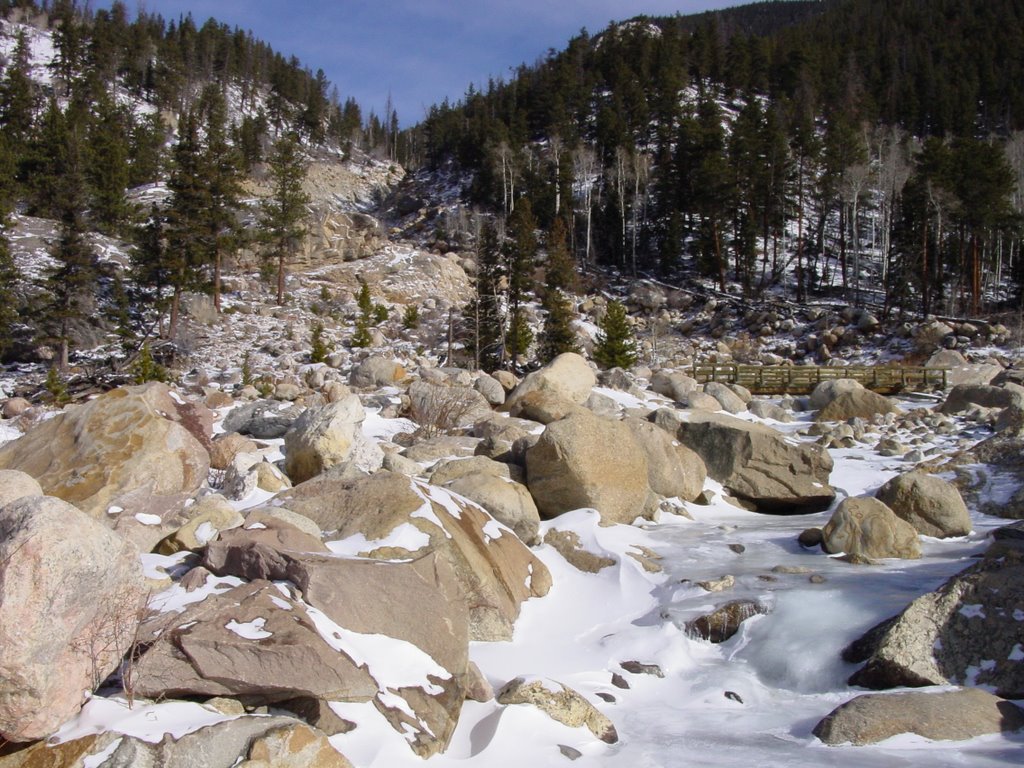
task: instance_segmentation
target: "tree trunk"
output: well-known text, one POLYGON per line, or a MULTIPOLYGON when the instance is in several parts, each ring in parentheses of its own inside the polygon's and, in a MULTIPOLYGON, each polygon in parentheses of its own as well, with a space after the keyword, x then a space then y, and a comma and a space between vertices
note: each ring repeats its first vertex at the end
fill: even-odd
POLYGON ((214 256, 213 296, 213 301, 215 309, 218 314, 221 312, 221 282, 222 256, 219 248, 216 248, 214 256))
POLYGON ((276 299, 278 306, 283 305, 284 299, 285 277, 285 255, 282 247, 278 255, 277 286, 277 294, 276 299))
POLYGON ((172 297, 170 312, 170 318, 168 328, 168 337, 172 340, 176 337, 178 325, 180 309, 181 287, 175 286, 172 297))
POLYGON ((798 172, 798 187, 797 220, 798 230, 797 234, 796 275, 797 280, 796 291, 796 298, 798 303, 803 302, 805 297, 804 284, 803 255, 804 244, 803 231, 804 209, 803 158, 801 155, 798 172))
POLYGON ((840 263, 842 287, 844 298, 848 293, 848 279, 846 253, 846 206, 841 203, 840 208, 839 233, 840 235, 840 263))
POLYGON ((718 224, 717 220, 713 219, 712 223, 715 252, 719 278, 719 289, 724 293, 726 290, 726 269, 722 254, 718 224))

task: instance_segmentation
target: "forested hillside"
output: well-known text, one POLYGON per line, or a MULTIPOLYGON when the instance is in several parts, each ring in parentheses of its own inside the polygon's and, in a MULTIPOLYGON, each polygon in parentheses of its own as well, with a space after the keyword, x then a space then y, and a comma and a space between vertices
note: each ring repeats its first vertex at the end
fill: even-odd
POLYGON ((1024 177, 1024 3, 1019 0, 827 0, 820 2, 773 2, 687 17, 634 19, 593 36, 584 32, 533 66, 521 66, 509 82, 492 82, 483 90, 470 89, 459 103, 436 106, 410 143, 427 166, 472 171, 471 200, 509 216, 524 197, 543 228, 564 218, 578 267, 601 265, 678 281, 696 273, 720 289, 751 295, 770 289, 798 301, 814 295, 840 295, 850 302, 910 313, 977 313, 1013 300, 1020 292, 1019 225, 1024 177))
POLYGON ((65 368, 73 327, 105 313, 127 344, 151 334, 154 322, 170 316, 164 335, 173 338, 181 293, 193 290, 211 291, 218 306, 222 264, 242 246, 258 249, 266 259, 267 272, 282 274, 282 250, 294 247, 305 211, 293 177, 290 189, 277 184, 273 204, 255 216, 241 187, 255 170, 276 182, 298 173, 307 155, 321 151, 342 158, 355 149, 393 156, 397 149, 397 115, 364 118, 354 99, 342 102, 321 71, 314 73, 245 32, 210 19, 200 26, 190 15, 171 21, 141 10, 133 20, 122 2, 94 12, 76 0, 6 0, 0 3, 0 314, 0 354, 10 347, 16 335, 27 345, 49 344, 59 350, 58 363, 65 368), (58 222, 59 236, 49 251, 52 262, 30 281, 18 273, 7 242, 11 214, 58 222), (113 237, 131 249, 130 270, 111 270, 87 241, 95 233, 113 237), (259 238, 250 224, 258 218, 261 224, 259 238), (139 193, 152 184, 152 194, 139 193))

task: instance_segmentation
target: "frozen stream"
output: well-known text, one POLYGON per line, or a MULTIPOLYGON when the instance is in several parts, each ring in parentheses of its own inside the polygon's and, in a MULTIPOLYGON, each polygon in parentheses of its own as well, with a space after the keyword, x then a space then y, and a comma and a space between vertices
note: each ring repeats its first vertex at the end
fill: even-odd
MULTIPOLYGON (((933 742, 905 734, 873 747, 826 747, 811 734, 814 725, 837 706, 863 692, 845 684, 855 667, 841 661, 840 652, 849 642, 961 570, 986 548, 988 532, 1007 521, 974 514, 974 532, 958 540, 924 539, 922 559, 856 566, 797 545, 797 535, 806 528, 824 526, 831 512, 793 517, 761 515, 736 508, 710 480, 711 504, 685 506, 692 519, 670 515, 653 522, 601 527, 595 510, 575 510, 541 526, 575 532, 584 548, 615 563, 593 575, 576 569, 548 544, 534 550, 551 571, 553 586, 548 596, 524 602, 512 642, 471 643, 470 656, 495 690, 518 676, 539 677, 554 690, 561 683, 581 693, 614 723, 620 741, 608 746, 583 727, 571 728, 556 722, 535 707, 466 701, 447 751, 426 761, 430 767, 543 768, 573 765, 636 768, 717 767, 866 768, 1024 765, 1024 733, 983 737, 965 742, 933 742), (686 635, 685 623, 731 600, 747 598, 765 605, 768 613, 747 619, 735 637, 718 646, 686 635), (662 573, 651 573, 633 556, 647 550, 659 554, 662 573), (707 592, 696 583, 730 575, 736 584, 720 592, 707 592), (627 672, 621 664, 632 661, 658 666, 663 676, 627 672)), ((370 703, 337 703, 331 707, 358 727, 330 740, 357 768, 414 768, 425 764, 370 703)), ((158 741, 164 733, 184 734, 208 722, 212 712, 195 703, 157 703, 133 714, 113 701, 96 698, 69 731, 115 730, 158 741)), ((886 480, 910 467, 899 459, 883 458, 866 448, 831 451, 836 463, 830 481, 841 497, 873 493, 886 480)), ((375 435, 387 433, 393 420, 370 419, 365 428, 375 435)), ((960 432, 926 447, 948 452, 960 432)), ((771 425, 794 433, 802 424, 771 425)))

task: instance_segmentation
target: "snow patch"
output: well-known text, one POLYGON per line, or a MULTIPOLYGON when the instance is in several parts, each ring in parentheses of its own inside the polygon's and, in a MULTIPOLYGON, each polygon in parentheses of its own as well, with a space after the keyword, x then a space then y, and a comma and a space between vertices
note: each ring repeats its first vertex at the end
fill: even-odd
POLYGON ((259 617, 249 622, 241 623, 234 620, 229 621, 225 626, 226 629, 245 639, 258 640, 271 637, 273 634, 263 629, 266 622, 265 618, 259 617))

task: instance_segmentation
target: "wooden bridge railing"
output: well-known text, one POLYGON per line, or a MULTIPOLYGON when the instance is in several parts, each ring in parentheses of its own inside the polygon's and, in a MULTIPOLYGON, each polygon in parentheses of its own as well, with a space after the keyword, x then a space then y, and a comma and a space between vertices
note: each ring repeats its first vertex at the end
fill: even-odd
POLYGON ((857 380, 868 389, 884 394, 890 394, 905 391, 922 391, 948 388, 948 369, 923 367, 865 366, 822 367, 818 366, 764 366, 729 364, 703 364, 695 363, 689 374, 701 384, 713 381, 739 384, 756 394, 808 394, 822 381, 844 378, 857 380))

